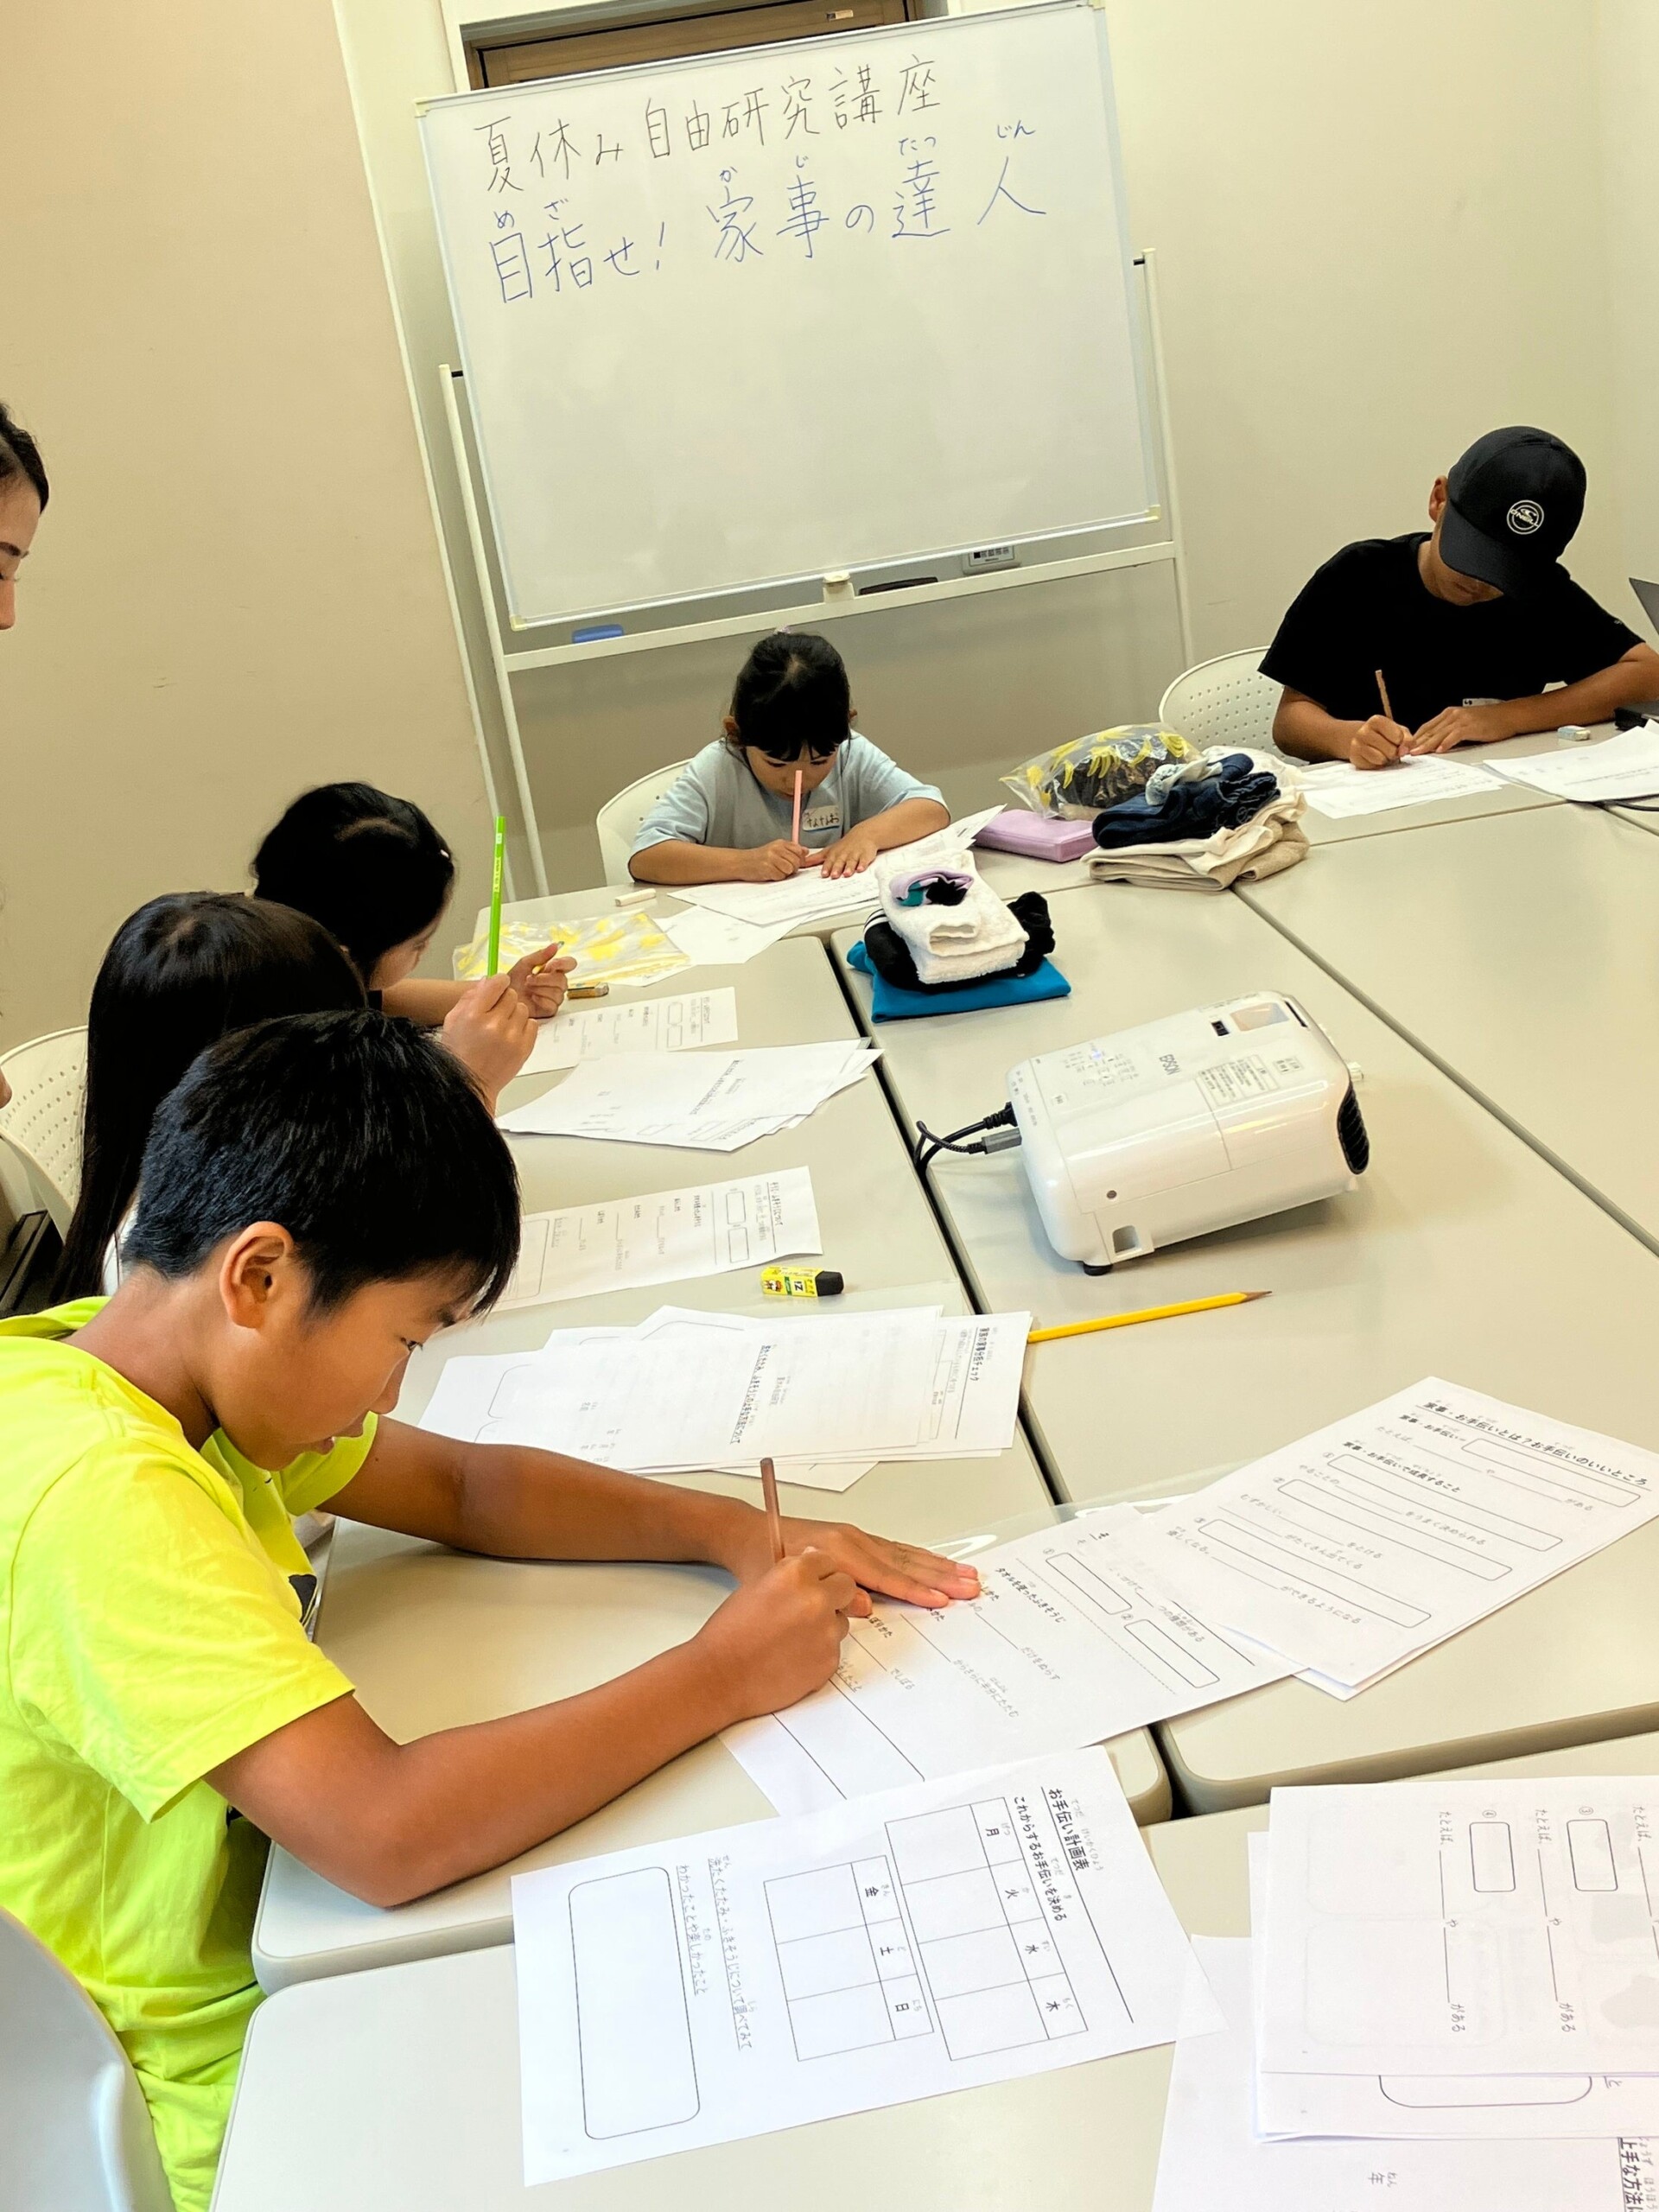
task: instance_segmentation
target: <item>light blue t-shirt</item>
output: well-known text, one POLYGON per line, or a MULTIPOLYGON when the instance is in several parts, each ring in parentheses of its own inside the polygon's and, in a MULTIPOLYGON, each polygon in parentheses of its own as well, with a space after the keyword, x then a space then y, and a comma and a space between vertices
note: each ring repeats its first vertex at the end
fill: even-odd
MULTIPOLYGON (((645 817, 631 849, 634 855, 663 842, 677 841, 734 849, 753 849, 791 835, 793 810, 792 797, 774 796, 759 783, 741 754, 719 740, 704 747, 645 817)), ((800 842, 811 849, 826 847, 860 823, 907 799, 920 798, 944 804, 941 791, 907 774, 865 737, 854 733, 839 747, 830 773, 803 802, 800 842)))

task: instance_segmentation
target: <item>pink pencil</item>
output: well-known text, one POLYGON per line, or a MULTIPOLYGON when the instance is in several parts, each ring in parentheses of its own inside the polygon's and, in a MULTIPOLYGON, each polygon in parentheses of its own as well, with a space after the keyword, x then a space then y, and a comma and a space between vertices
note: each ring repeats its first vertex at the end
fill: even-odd
POLYGON ((795 777, 793 807, 792 842, 799 844, 803 776, 803 770, 798 766, 795 777))

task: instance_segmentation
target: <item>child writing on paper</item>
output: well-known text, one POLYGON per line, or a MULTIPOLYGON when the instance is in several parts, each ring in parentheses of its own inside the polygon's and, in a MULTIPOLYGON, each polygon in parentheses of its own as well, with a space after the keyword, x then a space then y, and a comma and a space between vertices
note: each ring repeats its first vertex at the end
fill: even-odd
MULTIPOLYGON (((320 921, 346 951, 373 1005, 433 1028, 442 1026, 463 998, 465 985, 413 976, 447 912, 456 873, 450 851, 420 808, 366 784, 342 783, 314 788, 296 799, 261 844, 253 864, 255 897, 292 907, 320 921)), ((547 1020, 560 1009, 573 963, 550 944, 520 959, 508 972, 514 989, 533 1019, 547 1020)))
POLYGON ((851 875, 868 868, 880 852, 908 843, 947 825, 950 817, 938 790, 910 776, 850 726, 855 714, 844 663, 829 640, 812 633, 779 630, 759 641, 737 677, 722 738, 702 749, 645 817, 630 854, 630 872, 638 881, 669 885, 784 880, 817 864, 829 878, 851 875), (798 776, 802 796, 798 840, 792 822, 798 776))
MULTIPOLYGON (((340 945, 319 923, 285 906, 234 894, 194 893, 166 895, 141 906, 118 931, 99 968, 89 1008, 79 1191, 53 1291, 59 1301, 114 1289, 120 1276, 118 1241, 133 1205, 141 1160, 156 1109, 201 1051, 231 1031, 278 1015, 362 1007, 364 986, 340 945)), ((497 1092, 522 1066, 535 1042, 535 1027, 505 976, 470 986, 444 1023, 440 1040, 467 1069, 492 1110, 497 1092)))
POLYGON ((509 1280, 518 1251, 518 1192, 509 1150, 459 1064, 409 1024, 366 1010, 281 1018, 221 1039, 162 1104, 145 1153, 124 1279, 116 1294, 0 1323, 0 1900, 81 1980, 128 2050, 147 2100, 177 2212, 206 2212, 256 1988, 250 1939, 267 1837, 356 1897, 390 1907, 504 1863, 583 1817, 711 1733, 810 1694, 836 1669, 849 1616, 868 1611, 870 1591, 935 1607, 978 1591, 971 1569, 842 1526, 787 1520, 778 1564, 762 1512, 715 1494, 618 1474, 541 1449, 457 1443, 391 1420, 410 1358, 436 1331, 488 1309, 509 1280), (338 1516, 500 1558, 707 1562, 728 1574, 730 1592, 697 1634, 607 1684, 529 1711, 400 1743, 381 1731, 302 1624, 308 1572, 291 1516, 325 1504, 338 1516))

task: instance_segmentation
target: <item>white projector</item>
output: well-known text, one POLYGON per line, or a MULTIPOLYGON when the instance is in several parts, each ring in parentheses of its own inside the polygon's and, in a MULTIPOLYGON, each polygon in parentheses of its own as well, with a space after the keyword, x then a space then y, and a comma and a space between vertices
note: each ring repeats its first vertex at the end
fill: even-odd
POLYGON ((1369 1141, 1348 1066, 1323 1032, 1291 998, 1268 993, 1203 1007, 1025 1061, 1009 1071, 1009 1093, 1033 1195, 1054 1249, 1096 1272, 1163 1246, 1353 1189, 1368 1162, 1369 1141))

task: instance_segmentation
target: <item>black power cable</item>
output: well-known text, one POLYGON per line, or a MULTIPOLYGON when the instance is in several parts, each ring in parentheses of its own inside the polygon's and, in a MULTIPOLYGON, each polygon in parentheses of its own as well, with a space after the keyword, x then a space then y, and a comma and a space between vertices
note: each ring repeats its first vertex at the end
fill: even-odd
POLYGON ((998 1111, 947 1134, 938 1135, 919 1121, 917 1124, 919 1141, 915 1147, 915 1160, 918 1171, 925 1175, 940 1153, 946 1150, 961 1154, 981 1154, 1011 1148, 1020 1143, 1015 1112, 1011 1104, 1006 1104, 998 1111), (976 1137, 981 1132, 990 1133, 974 1142, 964 1142, 961 1140, 976 1137), (1008 1130, 1010 1135, 998 1138, 995 1132, 1008 1130))

